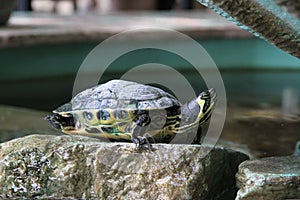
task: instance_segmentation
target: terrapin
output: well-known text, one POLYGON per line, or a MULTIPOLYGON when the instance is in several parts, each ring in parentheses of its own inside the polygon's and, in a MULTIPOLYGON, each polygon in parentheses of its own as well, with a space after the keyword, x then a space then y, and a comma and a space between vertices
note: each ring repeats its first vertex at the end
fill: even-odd
POLYGON ((192 132, 194 143, 200 143, 201 133, 201 125, 210 118, 214 106, 216 101, 216 94, 213 88, 202 92, 198 97, 183 105, 172 95, 158 88, 133 82, 121 80, 112 80, 106 83, 101 84, 85 90, 78 94, 69 102, 59 107, 46 117, 52 126, 69 134, 76 134, 110 139, 116 141, 131 141, 138 146, 151 142, 168 143, 178 134, 188 134, 192 132))

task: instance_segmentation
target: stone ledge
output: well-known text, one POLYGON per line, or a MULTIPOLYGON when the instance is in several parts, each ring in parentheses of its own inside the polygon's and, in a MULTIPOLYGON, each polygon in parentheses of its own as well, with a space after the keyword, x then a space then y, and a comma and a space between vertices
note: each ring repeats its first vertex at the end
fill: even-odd
MULTIPOLYGON (((88 15, 79 15, 63 16, 50 14, 22 13, 14 13, 6 27, 1 27, 0 36, 0 47, 24 45, 49 44, 54 43, 71 42, 94 41, 99 42, 104 40, 111 36, 127 30, 138 28, 151 27, 158 27, 176 30, 195 38, 229 38, 252 37, 249 33, 241 29, 232 23, 221 17, 211 11, 177 12, 172 13, 162 12, 136 12, 120 13, 88 15)), ((150 38, 163 40, 169 36, 163 36, 158 32, 151 33, 144 32, 138 35, 137 39, 148 39, 150 38)))
POLYGON ((237 178, 237 184, 240 189, 237 196, 236 200, 271 200, 292 199, 296 199, 300 197, 300 156, 286 156, 284 157, 271 157, 253 160, 244 162, 239 166, 239 170, 236 176, 237 178))
POLYGON ((237 189, 235 185, 235 174, 240 163, 249 158, 244 154, 222 148, 213 148, 209 146, 157 144, 153 145, 153 152, 146 151, 138 152, 131 143, 102 143, 97 140, 83 137, 40 135, 33 135, 13 140, 1 144, 0 157, 0 198, 50 198, 115 199, 234 199, 237 189))

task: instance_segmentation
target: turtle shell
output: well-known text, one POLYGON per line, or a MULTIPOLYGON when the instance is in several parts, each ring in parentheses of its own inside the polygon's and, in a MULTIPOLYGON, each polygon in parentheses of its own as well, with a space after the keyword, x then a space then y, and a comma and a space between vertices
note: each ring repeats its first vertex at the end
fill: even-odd
MULTIPOLYGON (((177 133, 185 133, 194 132, 198 125, 208 119, 214 104, 215 94, 213 90, 203 92, 196 98, 181 106, 180 102, 172 95, 158 88, 133 82, 121 80, 112 80, 108 82, 85 90, 76 95, 70 102, 63 105, 58 108, 45 118, 50 122, 52 126, 63 131, 64 133, 90 136, 100 138, 106 138, 116 141, 132 141, 137 145, 143 144, 147 140, 151 138, 156 142, 169 142, 174 138, 177 133)), ((197 132, 197 138, 200 138, 201 132, 201 127, 197 132)))
POLYGON ((72 99, 70 103, 65 104, 55 110, 56 113, 64 112, 80 110, 105 110, 109 109, 116 110, 153 110, 170 108, 174 106, 180 106, 179 101, 175 97, 168 93, 158 88, 133 82, 121 80, 113 80, 93 87, 85 90, 78 94, 72 99))

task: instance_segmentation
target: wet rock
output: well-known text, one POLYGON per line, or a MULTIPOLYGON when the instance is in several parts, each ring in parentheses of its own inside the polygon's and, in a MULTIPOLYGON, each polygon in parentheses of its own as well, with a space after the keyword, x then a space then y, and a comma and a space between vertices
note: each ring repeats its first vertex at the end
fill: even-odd
POLYGON ((32 135, 6 142, 1 144, 0 157, 0 198, 55 198, 110 199, 234 199, 237 189, 235 185, 235 174, 240 163, 248 158, 245 154, 222 148, 213 148, 209 146, 157 144, 153 145, 153 151, 143 150, 139 151, 134 148, 134 144, 126 143, 105 143, 91 138, 70 136, 32 135))
POLYGON ((251 199, 260 200, 271 200, 294 199, 298 199, 300 196, 300 156, 288 156, 284 157, 271 157, 248 161, 243 162, 239 167, 239 170, 236 176, 237 178, 237 184, 240 189, 237 195, 236 200, 253 200, 251 199))

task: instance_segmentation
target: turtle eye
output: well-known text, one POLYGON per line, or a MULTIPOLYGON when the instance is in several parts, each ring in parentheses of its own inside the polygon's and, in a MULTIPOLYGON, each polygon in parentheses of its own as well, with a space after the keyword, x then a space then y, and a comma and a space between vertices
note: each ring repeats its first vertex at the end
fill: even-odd
POLYGON ((210 99, 210 93, 208 90, 203 92, 199 95, 200 99, 205 100, 210 99))

